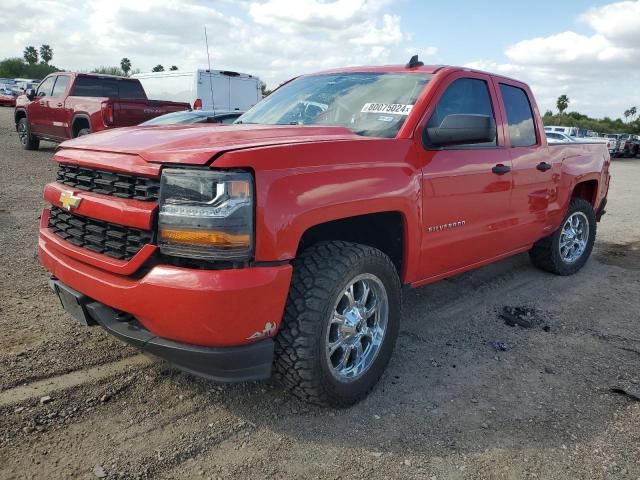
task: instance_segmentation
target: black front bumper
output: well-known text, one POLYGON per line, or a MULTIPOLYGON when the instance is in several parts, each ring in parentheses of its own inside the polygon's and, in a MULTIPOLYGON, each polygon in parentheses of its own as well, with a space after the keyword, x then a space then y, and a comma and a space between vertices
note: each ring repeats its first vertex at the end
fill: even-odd
POLYGON ((56 279, 51 280, 52 287, 63 289, 75 296, 78 304, 85 312, 89 325, 98 323, 111 334, 131 345, 165 360, 182 370, 202 377, 218 381, 231 382, 262 380, 270 377, 274 350, 274 341, 270 338, 251 344, 234 347, 206 347, 180 343, 155 336, 132 317, 91 299, 71 289, 56 279))

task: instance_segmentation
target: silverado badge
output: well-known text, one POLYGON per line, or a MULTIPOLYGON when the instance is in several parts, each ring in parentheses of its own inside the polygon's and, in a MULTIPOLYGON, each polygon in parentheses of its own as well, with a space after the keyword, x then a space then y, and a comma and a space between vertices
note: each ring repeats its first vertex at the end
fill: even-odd
POLYGON ((79 206, 81 199, 80 197, 74 196, 73 192, 67 191, 63 191, 60 195, 59 200, 62 204, 62 208, 68 211, 79 206))

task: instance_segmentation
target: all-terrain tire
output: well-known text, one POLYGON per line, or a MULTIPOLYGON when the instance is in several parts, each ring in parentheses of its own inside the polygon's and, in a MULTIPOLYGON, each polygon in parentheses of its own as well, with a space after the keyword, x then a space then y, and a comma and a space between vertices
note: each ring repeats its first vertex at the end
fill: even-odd
POLYGON ((367 395, 377 382, 384 371, 392 354, 398 334, 401 308, 401 286, 396 268, 387 255, 377 249, 364 245, 339 241, 329 241, 316 244, 304 250, 293 262, 293 278, 280 330, 275 339, 274 377, 298 398, 321 406, 344 407, 355 404, 367 395), (349 382, 340 381, 332 374, 330 362, 327 358, 327 329, 338 299, 352 280, 363 274, 374 275, 383 284, 388 300, 388 318, 385 333, 377 353, 369 367, 359 378, 349 382))
POLYGON ((24 150, 38 150, 40 142, 39 139, 31 134, 30 126, 28 121, 26 117, 22 117, 19 121, 17 126, 18 134, 21 145, 24 150))
POLYGON ((550 236, 538 241, 529 252, 533 264, 540 269, 559 275, 572 275, 581 269, 587 261, 592 251, 596 235, 596 219, 594 210, 591 203, 581 198, 576 197, 571 199, 568 210, 563 220, 559 229, 550 236), (563 227, 570 216, 577 212, 581 212, 587 217, 589 229, 587 244, 579 258, 572 262, 568 262, 563 259, 560 252, 560 241, 563 227))

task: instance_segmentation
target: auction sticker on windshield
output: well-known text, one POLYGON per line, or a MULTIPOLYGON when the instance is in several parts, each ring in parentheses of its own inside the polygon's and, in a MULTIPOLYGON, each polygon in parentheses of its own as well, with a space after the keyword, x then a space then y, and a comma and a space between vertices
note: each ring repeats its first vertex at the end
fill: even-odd
POLYGON ((398 104, 376 103, 366 103, 361 110, 361 113, 383 113, 401 115, 408 115, 414 105, 398 104))

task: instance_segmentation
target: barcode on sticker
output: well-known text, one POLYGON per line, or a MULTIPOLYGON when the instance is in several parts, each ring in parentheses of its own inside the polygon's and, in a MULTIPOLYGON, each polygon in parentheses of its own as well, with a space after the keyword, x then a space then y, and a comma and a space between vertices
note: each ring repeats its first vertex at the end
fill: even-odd
POLYGON ((413 105, 398 104, 374 103, 366 103, 361 110, 361 113, 381 113, 401 115, 408 115, 412 109, 413 105))

